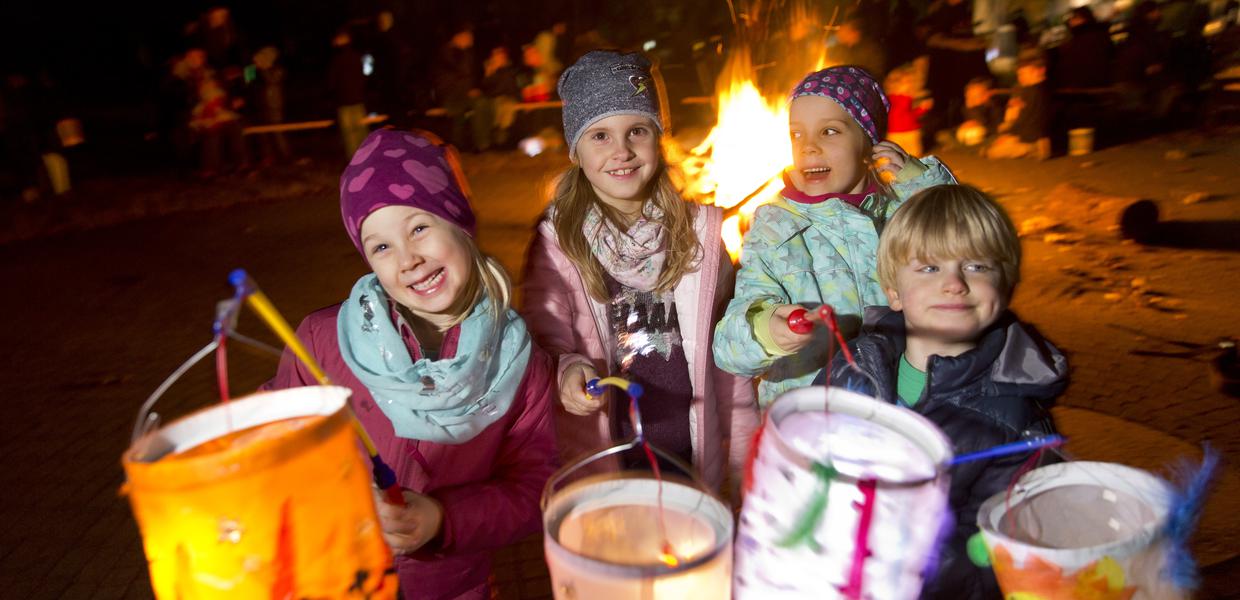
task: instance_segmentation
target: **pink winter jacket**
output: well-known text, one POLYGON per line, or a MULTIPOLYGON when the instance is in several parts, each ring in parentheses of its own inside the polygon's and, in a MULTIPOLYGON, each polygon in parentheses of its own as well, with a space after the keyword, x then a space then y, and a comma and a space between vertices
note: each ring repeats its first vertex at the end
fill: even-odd
MULTIPOLYGON (((544 484, 556 467, 556 450, 551 409, 553 397, 553 366, 547 354, 534 345, 526 372, 507 414, 464 444, 452 445, 397 437, 388 418, 380 411, 366 387, 355 377, 341 355, 337 340, 337 305, 310 313, 298 327, 297 333, 334 383, 352 389, 351 405, 385 461, 394 469, 401 487, 436 498, 445 508, 441 534, 413 556, 398 556, 395 560, 404 597, 411 600, 443 600, 461 598, 485 598, 492 551, 541 529, 540 498, 544 484)), ((275 377, 262 387, 270 389, 315 385, 315 378, 286 348, 275 377)), ((441 358, 455 354, 456 330, 450 330, 441 349, 441 358)))
MULTIPOLYGON (((752 379, 734 376, 717 368, 711 350, 712 333, 731 295, 734 273, 721 241, 722 211, 716 207, 698 205, 693 226, 705 252, 699 268, 683 277, 673 291, 693 390, 690 430, 694 465, 716 491, 727 491, 733 500, 758 416, 752 379), (720 490, 726 476, 731 480, 727 490, 720 490)), ((611 356, 616 343, 608 325, 606 306, 589 297, 581 276, 559 246, 552 222, 545 218, 538 226, 529 251, 523 283, 522 314, 536 342, 558 360, 558 381, 568 367, 582 363, 592 365, 601 377, 617 371, 611 356)), ((606 410, 589 416, 572 416, 557 400, 554 411, 562 461, 569 462, 612 443, 606 410)))

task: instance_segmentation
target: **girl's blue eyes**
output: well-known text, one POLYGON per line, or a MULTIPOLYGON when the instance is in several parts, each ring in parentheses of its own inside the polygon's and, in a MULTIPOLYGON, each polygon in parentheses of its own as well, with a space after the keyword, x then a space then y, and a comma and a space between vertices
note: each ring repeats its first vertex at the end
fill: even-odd
MULTIPOLYGON (((428 229, 428 226, 419 224, 413 227, 410 232, 411 237, 421 234, 424 231, 428 229)), ((375 245, 372 249, 372 254, 378 254, 389 249, 389 245, 385 243, 381 243, 375 245)))
MULTIPOLYGON (((644 136, 649 133, 649 129, 645 127, 635 127, 628 131, 628 136, 644 136)), ((591 135, 591 139, 600 142, 606 141, 609 137, 607 133, 602 131, 598 131, 591 135)))

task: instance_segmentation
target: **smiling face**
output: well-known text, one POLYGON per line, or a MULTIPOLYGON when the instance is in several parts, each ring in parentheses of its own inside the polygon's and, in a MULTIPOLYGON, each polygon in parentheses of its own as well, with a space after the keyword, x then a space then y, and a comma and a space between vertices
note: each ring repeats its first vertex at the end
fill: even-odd
POLYGON ((982 332, 996 321, 1007 305, 1007 293, 999 266, 990 259, 941 259, 930 257, 923 259, 912 257, 896 273, 895 287, 885 289, 891 309, 904 312, 909 348, 918 347, 922 355, 956 356, 974 347, 982 332))
POLYGON ((870 151, 870 142, 858 123, 837 102, 821 96, 806 95, 798 97, 791 102, 789 115, 793 157, 793 167, 788 175, 796 188, 807 195, 816 196, 831 193, 860 193, 864 188, 867 169, 865 159, 870 151))
POLYGON ((638 213, 650 193, 650 185, 661 162, 658 130, 653 121, 647 117, 632 115, 615 115, 600 120, 587 127, 577 143, 575 150, 579 164, 600 200, 626 214, 638 213))
POLYGON ((443 329, 467 308, 472 298, 466 298, 473 276, 472 254, 464 233, 454 225, 428 212, 408 206, 386 206, 375 211, 365 218, 361 227, 361 242, 367 261, 389 297, 419 317, 443 329))

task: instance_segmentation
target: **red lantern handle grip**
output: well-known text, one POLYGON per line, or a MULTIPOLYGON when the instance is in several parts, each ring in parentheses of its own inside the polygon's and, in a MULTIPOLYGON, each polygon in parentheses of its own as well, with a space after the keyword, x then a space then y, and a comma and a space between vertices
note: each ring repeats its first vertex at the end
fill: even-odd
POLYGON ((395 484, 384 489, 384 496, 387 503, 399 507, 403 507, 407 505, 400 487, 395 484))
POLYGON ((795 333, 804 335, 810 333, 814 328, 816 323, 822 322, 822 317, 816 312, 809 312, 803 308, 798 308, 789 313, 787 320, 787 324, 790 330, 795 333))

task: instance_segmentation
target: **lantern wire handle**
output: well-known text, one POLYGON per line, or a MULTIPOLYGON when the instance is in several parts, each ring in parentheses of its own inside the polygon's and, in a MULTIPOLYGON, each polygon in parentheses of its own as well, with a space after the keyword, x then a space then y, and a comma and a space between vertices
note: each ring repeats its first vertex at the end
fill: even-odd
POLYGON ((183 363, 167 378, 162 382, 140 407, 131 438, 131 443, 135 442, 157 425, 159 421, 158 415, 151 410, 157 400, 186 372, 192 367, 215 350, 219 343, 218 339, 214 339, 183 363))
MULTIPOLYGON (((330 380, 314 358, 301 342, 287 322, 249 276, 244 269, 236 269, 229 274, 229 281, 236 290, 236 298, 242 298, 252 308, 277 335, 311 373, 320 385, 332 385, 330 380)), ((389 504, 404 506, 405 502, 401 491, 396 482, 395 473, 382 459, 372 440, 350 407, 346 402, 346 410, 353 428, 365 447, 371 459, 375 483, 383 490, 385 498, 389 504)))
POLYGON ((680 562, 670 541, 667 532, 662 496, 663 488, 663 480, 654 449, 647 439, 645 439, 638 400, 644 394, 644 389, 640 384, 617 377, 607 377, 602 379, 593 379, 586 383, 586 392, 593 396, 602 396, 604 386, 613 386, 625 391, 629 397, 629 416, 635 435, 632 446, 640 445, 645 453, 657 482, 658 524, 663 541, 659 560, 669 567, 676 567, 680 562))

